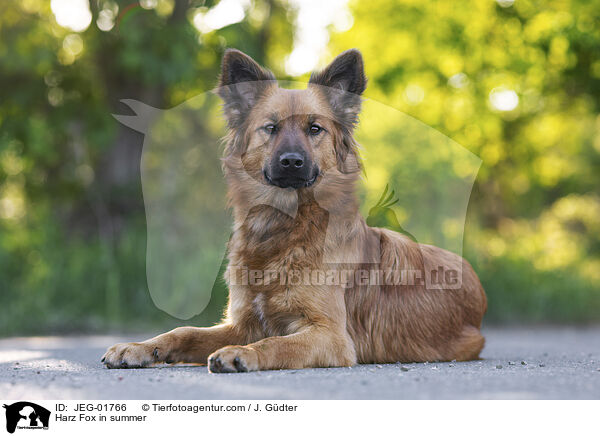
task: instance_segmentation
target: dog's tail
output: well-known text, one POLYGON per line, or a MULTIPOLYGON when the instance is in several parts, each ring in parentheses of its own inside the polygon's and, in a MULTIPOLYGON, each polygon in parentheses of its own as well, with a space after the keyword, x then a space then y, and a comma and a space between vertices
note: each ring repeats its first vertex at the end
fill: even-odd
POLYGON ((479 360, 479 355, 485 344, 485 339, 478 328, 469 325, 464 327, 458 339, 453 344, 452 351, 453 359, 460 361, 479 360))

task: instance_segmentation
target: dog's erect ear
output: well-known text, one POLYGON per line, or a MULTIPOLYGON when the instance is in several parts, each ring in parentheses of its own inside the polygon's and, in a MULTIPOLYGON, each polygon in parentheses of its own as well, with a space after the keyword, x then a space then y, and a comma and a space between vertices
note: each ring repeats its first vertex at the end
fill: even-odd
POLYGON ((356 49, 351 49, 342 53, 333 60, 324 70, 312 74, 309 83, 310 84, 320 85, 325 93, 339 121, 348 128, 352 128, 358 120, 358 115, 360 111, 360 105, 361 101, 360 96, 366 88, 367 80, 364 71, 363 59, 361 53, 356 49))
POLYGON ((310 83, 329 87, 359 95, 363 93, 366 87, 367 80, 364 73, 364 67, 361 53, 356 49, 350 49, 340 54, 322 71, 313 73, 310 79, 310 83))
POLYGON ((275 79, 271 72, 263 68, 249 56, 238 50, 234 49, 227 49, 224 54, 221 66, 222 70, 219 83, 219 86, 226 86, 244 82, 271 80, 275 79))
POLYGON ((230 127, 237 127, 242 123, 263 92, 270 86, 274 84, 275 77, 271 72, 263 68, 250 57, 238 50, 232 49, 227 49, 224 53, 217 92, 224 102, 224 112, 230 127))
POLYGON ((361 107, 361 95, 366 88, 367 80, 365 75, 362 56, 358 50, 351 49, 337 56, 332 63, 323 70, 312 74, 308 85, 319 85, 318 89, 325 94, 336 117, 335 121, 343 127, 340 137, 336 138, 335 145, 338 169, 345 173, 360 170, 360 164, 356 155, 356 145, 352 137, 352 130, 358 121, 358 117, 361 107), (351 162, 346 159, 350 153, 355 157, 351 162))

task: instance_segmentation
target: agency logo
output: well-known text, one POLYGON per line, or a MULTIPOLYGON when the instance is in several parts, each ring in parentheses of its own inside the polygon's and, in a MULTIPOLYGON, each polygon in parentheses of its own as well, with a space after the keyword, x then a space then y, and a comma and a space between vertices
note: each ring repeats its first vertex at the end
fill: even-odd
POLYGON ((6 410, 6 428, 9 433, 14 433, 16 429, 48 429, 50 416, 51 412, 45 408, 34 403, 23 401, 3 406, 6 410))
MULTIPOLYGON (((159 109, 135 100, 120 100, 129 109, 127 114, 113 116, 124 125, 145 135, 140 165, 147 225, 146 268, 148 289, 155 306, 173 316, 185 320, 203 312, 216 292, 222 292, 224 275, 227 267, 226 250, 234 222, 228 205, 227 182, 222 170, 224 164, 222 147, 216 146, 227 133, 222 117, 220 92, 244 98, 262 84, 243 82, 241 87, 226 87, 198 95, 170 109, 159 109)), ((361 177, 357 187, 361 205, 370 207, 361 209, 369 226, 393 230, 416 242, 431 245, 461 255, 467 208, 474 182, 482 162, 479 157, 433 128, 389 106, 366 98, 361 101, 362 113, 356 136, 357 142, 366 146, 359 151, 361 164, 351 156, 330 168, 319 168, 323 180, 329 172, 356 172, 361 167, 361 177)), ((299 206, 297 192, 271 189, 262 172, 252 168, 265 152, 266 143, 256 148, 255 154, 233 150, 226 155, 229 171, 243 178, 245 192, 261 193, 248 197, 237 219, 242 223, 254 208, 273 208, 282 212, 281 219, 295 219, 299 206)), ((328 229, 344 228, 346 216, 337 205, 334 184, 318 179, 312 188, 317 211, 328 216, 323 243, 335 247, 337 234, 328 229)), ((462 285, 462 263, 453 271, 448 272, 443 259, 426 255, 422 278, 427 289, 458 290, 462 285)), ((380 262, 381 252, 359 252, 351 263, 358 266, 380 262)), ((337 265, 341 262, 348 265, 349 259, 336 257, 340 252, 324 252, 323 264, 337 265)), ((303 89, 307 84, 295 82, 278 82, 282 88, 303 89)), ((300 106, 292 115, 300 117, 307 115, 300 106)), ((343 97, 336 92, 341 101, 353 101, 356 95, 343 97)))

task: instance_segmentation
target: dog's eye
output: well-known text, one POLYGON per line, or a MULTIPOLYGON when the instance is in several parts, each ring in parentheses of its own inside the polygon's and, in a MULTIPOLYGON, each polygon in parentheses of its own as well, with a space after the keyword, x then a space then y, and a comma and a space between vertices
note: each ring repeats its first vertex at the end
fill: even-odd
POLYGON ((273 134, 276 133, 277 129, 277 128, 275 124, 268 124, 262 128, 269 134, 273 134))
POLYGON ((317 135, 323 131, 323 128, 320 126, 316 124, 312 124, 309 129, 309 133, 312 135, 317 135))

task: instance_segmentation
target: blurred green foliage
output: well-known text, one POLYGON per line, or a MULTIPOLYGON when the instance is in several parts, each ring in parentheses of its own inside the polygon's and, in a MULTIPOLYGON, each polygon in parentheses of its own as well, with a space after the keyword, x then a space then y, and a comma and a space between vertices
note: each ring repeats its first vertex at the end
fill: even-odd
MULTIPOLYGON (((110 113, 129 113, 119 100, 127 97, 166 109, 214 87, 224 47, 237 47, 272 69, 285 80, 284 60, 293 48, 295 9, 284 0, 253 0, 241 22, 201 33, 193 24, 196 17, 215 7, 215 1, 159 0, 142 2, 90 0, 91 24, 81 33, 59 26, 46 0, 3 0, 0 11, 0 335, 161 328, 182 324, 155 308, 147 290, 145 269, 146 231, 139 171, 142 135, 116 123, 110 113)), ((349 4, 354 26, 338 34, 333 28, 323 62, 345 49, 357 46, 364 54, 369 82, 366 96, 409 114, 441 132, 483 159, 469 208, 463 253, 474 265, 488 293, 490 322, 599 322, 600 316, 600 1, 477 0, 468 2, 374 0, 349 4)), ((384 169, 367 181, 372 194, 363 194, 365 212, 375 205, 389 179, 400 180, 402 154, 390 149, 384 169)), ((189 323, 210 323, 219 319, 226 296, 224 286, 216 286, 209 308, 189 323)), ((403 189, 393 186, 400 198, 403 189)))
POLYGON ((600 108, 600 1, 573 0, 557 2, 524 0, 506 1, 478 0, 466 3, 435 1, 374 1, 350 3, 355 23, 350 31, 334 34, 329 45, 329 56, 349 47, 360 47, 364 55, 369 80, 366 96, 397 108, 445 134, 484 160, 472 195, 465 231, 464 256, 474 264, 489 297, 488 321, 549 322, 600 321, 600 108))
MULTIPOLYGON (((90 0, 91 25, 80 33, 58 25, 48 0, 8 0, 0 3, 0 84, 2 88, 0 118, 0 335, 40 333, 51 331, 109 330, 172 326, 182 323, 155 308, 146 287, 146 232, 140 178, 140 163, 143 135, 117 123, 111 113, 131 113, 119 100, 127 97, 161 108, 174 106, 215 86, 221 57, 226 46, 236 46, 267 65, 274 59, 282 59, 291 47, 293 29, 287 24, 294 14, 276 0, 254 1, 253 12, 240 22, 213 32, 200 33, 192 23, 195 16, 215 6, 213 1, 164 0, 147 2, 90 0)), ((189 322, 213 323, 219 319, 226 299, 223 285, 203 315, 189 322)))

